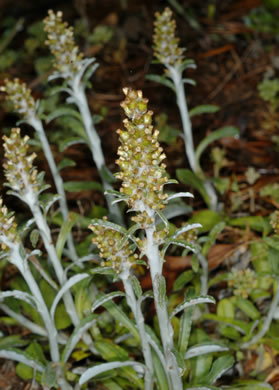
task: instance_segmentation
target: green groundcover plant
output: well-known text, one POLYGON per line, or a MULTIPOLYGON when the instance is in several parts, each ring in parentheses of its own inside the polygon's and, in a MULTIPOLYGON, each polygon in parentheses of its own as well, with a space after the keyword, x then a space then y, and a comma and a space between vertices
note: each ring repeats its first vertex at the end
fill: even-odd
MULTIPOLYGON (((119 191, 114 191, 112 176, 106 166, 101 144, 86 98, 85 89, 97 66, 94 58, 84 59, 73 40, 73 31, 62 19, 62 13, 50 11, 44 22, 48 38, 46 42, 55 58, 55 72, 48 80, 63 79, 62 85, 52 88, 52 93, 64 92, 68 95, 66 104, 45 115, 43 105, 35 101, 26 85, 18 79, 5 80, 2 90, 21 119, 35 130, 37 140, 42 148, 52 174, 57 194, 46 193, 50 186, 44 183, 44 174, 36 169, 34 162, 37 154, 30 152, 31 138, 22 135, 19 127, 11 129, 10 134, 3 137, 5 158, 4 171, 9 194, 18 198, 25 206, 31 218, 19 222, 14 214, 0 200, 0 255, 2 272, 8 264, 16 269, 17 273, 7 289, 0 292, 0 307, 8 324, 19 324, 30 332, 27 337, 2 335, 0 342, 0 357, 17 361, 17 374, 24 378, 37 380, 45 389, 58 388, 62 390, 96 388, 112 390, 135 389, 181 390, 186 389, 208 390, 219 388, 224 374, 231 380, 235 375, 233 369, 236 360, 239 368, 245 350, 265 339, 270 344, 278 326, 272 327, 272 320, 278 318, 278 267, 275 259, 278 251, 278 214, 273 215, 272 224, 275 234, 251 244, 251 253, 263 253, 253 264, 254 270, 244 271, 235 270, 210 279, 207 258, 210 249, 227 223, 215 212, 207 209, 180 226, 168 220, 185 212, 185 206, 177 209, 177 199, 193 197, 192 193, 169 191, 177 182, 169 178, 164 161, 166 157, 158 140, 159 132, 152 124, 153 112, 148 109, 148 101, 139 90, 124 88, 125 99, 121 104, 125 114, 124 128, 117 130, 120 141, 117 163, 120 171, 114 175, 121 185, 119 191), (108 209, 107 216, 90 218, 69 211, 64 190, 76 185, 63 182, 59 170, 73 164, 65 159, 57 166, 44 129, 44 118, 48 122, 64 115, 75 123, 75 134, 65 138, 64 147, 81 142, 88 145, 102 182, 108 209), (172 292, 168 294, 163 269, 166 253, 173 250, 191 255, 192 268, 182 273, 175 281, 172 292), (222 299, 218 302, 216 315, 211 311, 216 299, 207 294, 209 288, 223 281, 227 282, 232 291, 231 297, 222 299), (75 226, 89 228, 92 232, 84 242, 76 243, 72 231, 75 226), (139 281, 143 270, 151 275, 152 289, 144 292, 139 281), (266 317, 261 318, 261 304, 264 298, 272 302, 265 311, 266 317), (55 236, 51 228, 55 223, 59 228, 55 236), (209 331, 214 323, 218 324, 215 332, 209 331), (118 207, 121 201, 125 208, 118 207)), ((161 34, 165 27, 173 32, 174 23, 170 18, 170 10, 166 9, 162 15, 157 16, 156 42, 162 48, 166 39, 166 45, 176 56, 174 60, 164 64, 175 79, 185 67, 181 61, 182 52, 173 36, 161 34)), ((208 143, 225 135, 234 135, 236 130, 222 131, 208 139, 194 152, 189 118, 184 140, 192 171, 202 179, 198 157, 208 143)), ((268 384, 254 379, 224 386, 228 388, 248 390, 270 388, 268 384)), ((187 110, 184 94, 180 85, 179 105, 183 119, 187 110)), ((92 182, 89 187, 95 189, 96 183, 92 182)))

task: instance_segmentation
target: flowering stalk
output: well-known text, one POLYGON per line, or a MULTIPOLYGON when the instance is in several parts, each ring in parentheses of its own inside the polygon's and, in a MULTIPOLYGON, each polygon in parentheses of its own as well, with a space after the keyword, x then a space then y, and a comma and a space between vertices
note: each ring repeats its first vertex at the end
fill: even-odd
MULTIPOLYGON (((31 90, 25 84, 16 78, 12 81, 5 79, 5 84, 0 90, 7 93, 7 100, 12 103, 16 112, 22 117, 24 121, 34 128, 38 135, 46 158, 55 183, 56 189, 60 197, 59 200, 59 204, 64 221, 69 221, 69 213, 62 178, 58 170, 47 138, 41 121, 37 114, 37 104, 31 94, 31 90)), ((70 232, 67 239, 68 248, 72 259, 77 261, 77 256, 72 235, 70 232)))
MULTIPOLYGON (((20 198, 23 202, 27 204, 31 211, 43 241, 50 260, 54 268, 56 275, 61 286, 67 281, 64 271, 53 243, 50 230, 40 208, 39 195, 46 188, 40 185, 37 171, 33 166, 33 161, 37 154, 27 155, 29 147, 27 143, 29 138, 27 135, 22 139, 20 136, 20 128, 15 128, 11 130, 11 137, 3 136, 6 161, 3 165, 5 169, 5 175, 8 181, 8 185, 12 189, 11 193, 20 198)), ((63 297, 66 309, 74 325, 77 326, 80 321, 70 292, 66 291, 63 297)), ((89 346, 91 343, 91 338, 85 334, 84 337, 85 341, 89 346)))
MULTIPOLYGON (((210 182, 206 180, 200 167, 195 152, 192 131, 192 126, 185 94, 184 84, 187 83, 193 84, 193 81, 188 79, 183 79, 182 73, 186 68, 195 67, 193 60, 185 60, 183 53, 184 49, 179 47, 179 39, 175 35, 176 22, 172 17, 172 11, 167 7, 161 14, 158 11, 155 15, 156 19, 154 23, 154 34, 153 38, 154 42, 154 54, 158 61, 166 67, 166 76, 172 80, 172 87, 175 91, 177 99, 177 103, 182 121, 184 136, 185 151, 192 171, 199 176, 205 181, 204 185, 211 202, 211 208, 216 210, 217 204, 217 197, 214 189, 210 182)), ((169 79, 166 83, 170 83, 169 79)))
POLYGON ((28 256, 24 250, 19 236, 17 232, 17 225, 13 217, 10 216, 6 207, 2 205, 2 198, 0 201, 0 244, 2 253, 1 257, 5 257, 11 263, 17 267, 28 285, 36 304, 36 307, 42 318, 46 329, 50 345, 50 351, 52 362, 60 362, 60 357, 57 338, 58 336, 57 331, 36 281, 32 274, 28 264, 28 256))
MULTIPOLYGON (((48 79, 63 78, 66 82, 66 88, 63 89, 70 95, 66 102, 73 103, 77 106, 82 118, 88 139, 88 143, 92 154, 93 159, 100 174, 105 190, 111 190, 113 189, 106 179, 104 173, 106 169, 105 161, 101 145, 101 140, 95 128, 90 111, 85 93, 85 82, 81 79, 85 78, 88 79, 98 66, 95 62, 95 58, 87 59, 83 59, 83 55, 75 44, 73 38, 73 29, 67 23, 62 21, 63 14, 60 10, 55 14, 51 9, 44 21, 45 26, 45 30, 48 34, 48 39, 46 42, 55 58, 55 65, 56 72, 48 79)), ((123 224, 123 218, 117 205, 113 204, 111 195, 107 194, 107 202, 113 220, 119 223, 123 224)))
POLYGON ((150 345, 149 345, 144 326, 144 318, 142 313, 140 300, 137 300, 134 291, 131 280, 132 276, 131 268, 134 266, 138 256, 131 251, 127 240, 124 245, 121 245, 123 238, 122 234, 111 229, 106 228, 100 224, 100 220, 93 220, 91 225, 89 226, 96 235, 93 239, 93 243, 96 244, 100 252, 100 256, 105 260, 102 264, 112 267, 116 272, 123 283, 126 295, 127 302, 134 316, 140 336, 142 346, 142 350, 145 362, 145 390, 152 390, 153 386, 153 364, 150 345))
POLYGON ((120 172, 116 176, 123 182, 120 190, 130 209, 137 213, 132 219, 145 231, 144 239, 137 238, 136 242, 142 254, 148 258, 153 288, 155 305, 158 317, 167 373, 173 390, 182 390, 182 383, 179 367, 173 352, 173 329, 168 315, 164 287, 165 281, 162 275, 163 260, 159 248, 168 234, 166 230, 157 231, 155 221, 156 214, 160 216, 167 202, 168 195, 163 193, 163 187, 167 182, 165 166, 162 161, 166 157, 158 141, 159 130, 153 130, 152 121, 152 111, 148 111, 148 100, 142 97, 142 92, 128 89, 124 89, 125 99, 121 105, 128 117, 124 121, 125 130, 117 130, 120 137, 121 145, 118 150, 119 159, 116 161, 120 168, 120 172))

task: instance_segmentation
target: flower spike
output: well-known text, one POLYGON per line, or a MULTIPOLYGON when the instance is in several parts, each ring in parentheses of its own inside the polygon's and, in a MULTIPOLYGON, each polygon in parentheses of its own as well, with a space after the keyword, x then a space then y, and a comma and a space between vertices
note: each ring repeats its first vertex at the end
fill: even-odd
POLYGON ((48 16, 44 20, 45 30, 48 34, 48 38, 45 45, 49 46, 52 53, 55 57, 55 67, 57 71, 63 74, 68 74, 69 77, 79 71, 81 67, 81 63, 83 55, 75 44, 73 37, 73 29, 70 25, 69 27, 67 22, 62 22, 63 13, 59 10, 56 14, 52 10, 48 10, 48 16))
POLYGON ((20 138, 20 128, 13 128, 9 137, 3 135, 5 153, 6 161, 3 165, 5 170, 5 175, 8 181, 10 188, 24 198, 32 195, 32 197, 39 193, 39 187, 37 175, 37 170, 33 166, 33 160, 37 157, 35 153, 28 155, 28 151, 29 147, 28 143, 29 137, 27 136, 20 138))
POLYGON ((135 265, 138 255, 133 253, 129 247, 129 243, 128 239, 122 246, 121 243, 123 236, 121 233, 111 229, 102 226, 96 223, 89 226, 89 227, 96 235, 92 240, 93 242, 98 248, 100 252, 100 257, 103 259, 102 266, 107 266, 113 268, 116 273, 121 273, 129 270, 131 266, 135 265))
POLYGON ((167 65, 175 65, 181 63, 183 59, 183 49, 178 46, 179 42, 179 38, 175 36, 176 23, 174 19, 172 19, 173 15, 171 9, 167 7, 161 14, 158 12, 155 14, 156 20, 154 23, 155 28, 153 37, 154 45, 154 52, 155 56, 162 64, 167 65))
POLYGON ((20 242, 20 238, 17 232, 17 225, 15 221, 13 216, 8 211, 7 206, 3 205, 3 201, 4 200, 0 199, 0 246, 1 250, 7 253, 9 253, 11 249, 15 244, 20 242))
POLYGON ((123 121, 126 130, 119 129, 117 132, 120 136, 121 145, 118 150, 119 159, 115 162, 120 166, 120 172, 115 175, 122 181, 121 192, 128 196, 128 204, 130 208, 141 213, 132 219, 142 224, 145 222, 152 223, 147 217, 146 210, 159 211, 165 207, 167 195, 163 193, 163 187, 167 180, 165 166, 162 162, 166 157, 158 141, 159 130, 153 130, 152 121, 153 112, 148 110, 148 99, 143 98, 142 91, 137 91, 126 88, 123 90, 126 97, 121 104, 128 118, 123 121))
POLYGON ((13 80, 4 79, 4 85, 0 87, 0 91, 7 93, 6 99, 12 103, 15 111, 25 119, 33 118, 36 112, 36 103, 34 99, 31 94, 31 90, 27 87, 25 82, 20 81, 17 77, 13 80))

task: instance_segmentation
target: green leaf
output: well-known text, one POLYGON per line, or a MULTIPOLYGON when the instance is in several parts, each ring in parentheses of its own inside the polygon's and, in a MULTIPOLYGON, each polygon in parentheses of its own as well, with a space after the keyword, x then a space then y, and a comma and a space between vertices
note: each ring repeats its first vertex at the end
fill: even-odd
POLYGON ((192 217, 188 220, 188 224, 199 223, 203 226, 199 228, 198 232, 203 233, 205 233, 213 229, 215 225, 219 224, 222 220, 220 214, 212 210, 202 210, 202 211, 195 213, 193 217, 192 217))
POLYGON ((10 336, 1 337, 0 340, 0 350, 8 349, 8 348, 20 346, 24 346, 29 343, 29 341, 22 338, 22 336, 18 335, 12 335, 10 336))
POLYGON ((74 160, 67 158, 63 158, 65 159, 61 160, 57 166, 58 171, 59 171, 67 167, 71 167, 76 166, 76 162, 74 160))
POLYGON ((97 365, 86 370, 81 376, 79 380, 79 385, 81 386, 82 385, 94 377, 105 372, 112 370, 114 370, 121 367, 130 366, 142 369, 144 366, 140 363, 130 361, 124 362, 119 361, 121 362, 102 363, 104 364, 97 365))
POLYGON ((191 306, 194 306, 199 304, 208 303, 215 303, 215 299, 213 297, 209 296, 196 296, 198 297, 187 298, 181 303, 178 305, 176 307, 172 312, 170 316, 170 318, 171 318, 176 315, 181 311, 191 306))
POLYGON ((246 217, 241 217, 230 219, 228 220, 228 224, 232 226, 235 226, 244 228, 248 227, 258 232, 262 232, 265 234, 267 234, 271 232, 272 228, 270 224, 269 219, 268 217, 256 216, 244 216, 246 217))
POLYGON ((247 380, 243 381, 244 380, 240 381, 245 383, 241 383, 238 385, 233 385, 229 387, 229 390, 269 390, 273 390, 274 388, 270 385, 267 383, 261 383, 255 380, 247 380))
POLYGON ((235 315, 235 308, 233 303, 231 299, 227 298, 223 298, 225 299, 220 300, 217 305, 217 315, 222 317, 231 318, 233 319, 235 315))
POLYGON ((189 283, 193 278, 194 276, 194 272, 191 270, 187 270, 189 271, 185 271, 181 274, 178 277, 175 281, 173 286, 173 290, 175 291, 180 290, 185 287, 185 285, 189 283))
POLYGON ((81 273, 83 274, 77 274, 73 276, 69 279, 67 281, 60 289, 56 295, 54 300, 53 301, 50 311, 51 317, 54 318, 56 308, 58 304, 58 303, 65 293, 73 286, 77 283, 84 279, 89 277, 90 275, 86 273, 81 273))
POLYGON ((30 240, 33 248, 36 248, 38 243, 38 241, 40 237, 40 233, 38 229, 33 229, 30 235, 30 240))
POLYGON ((171 81, 167 78, 165 76, 161 76, 154 74, 150 74, 145 76, 145 78, 148 80, 153 81, 157 83, 159 83, 165 86, 170 88, 171 89, 176 93, 175 85, 174 85, 172 81, 171 81))
POLYGON ((103 359, 109 361, 124 361, 128 359, 129 359, 129 355, 127 351, 123 348, 116 344, 112 340, 108 339, 100 339, 102 340, 97 340, 94 345, 96 349, 100 354, 103 359))
POLYGON ((211 230, 206 241, 203 246, 202 251, 203 256, 206 257, 210 248, 214 245, 215 242, 217 237, 225 227, 227 225, 223 222, 220 222, 216 224, 211 230))
POLYGON ((46 118, 46 123, 48 123, 57 118, 61 116, 73 117, 77 119, 81 122, 82 122, 82 119, 80 113, 76 110, 67 106, 63 107, 58 108, 50 113, 46 118))
MULTIPOLYGON (((235 303, 236 307, 237 307, 250 318, 253 320, 255 320, 261 317, 261 315, 260 313, 252 302, 247 299, 240 297, 235 297, 235 303)), ((278 258, 277 256, 277 260, 278 262, 278 258)))
POLYGON ((223 317, 215 314, 209 313, 207 313, 202 316, 205 319, 211 320, 223 323, 234 328, 238 331, 244 335, 249 334, 250 330, 252 326, 252 323, 248 324, 245 323, 245 322, 231 318, 223 317))
POLYGON ((130 331, 130 332, 135 338, 137 342, 140 342, 140 339, 138 331, 135 325, 134 324, 124 312, 121 308, 112 301, 109 301, 104 304, 104 306, 113 317, 120 323, 130 331))
POLYGON ((218 358, 214 361, 211 369, 210 373, 201 381, 207 384, 213 384, 229 369, 233 366, 234 362, 234 358, 229 355, 225 355, 227 356, 222 356, 218 358))
POLYGON ((44 387, 51 388, 57 388, 57 367, 54 362, 49 362, 51 363, 48 363, 42 376, 41 383, 44 387))
POLYGON ((115 177, 111 172, 106 165, 103 165, 99 173, 104 182, 109 183, 114 183, 116 182, 116 178, 115 177))
MULTIPOLYGON (((68 137, 59 142, 59 151, 62 152, 63 152, 69 147, 76 144, 85 144, 86 142, 83 138, 77 137, 68 137)), ((61 167, 60 169, 62 169, 61 167)))
POLYGON ((71 181, 67 182, 64 182, 64 187, 65 191, 72 192, 79 192, 91 190, 95 190, 103 192, 103 187, 100 183, 93 181, 71 181))
POLYGON ((132 285, 136 295, 138 299, 142 296, 142 289, 139 281, 137 277, 133 275, 131 278, 132 285))
POLYGON ((230 126, 226 126, 224 127, 214 131, 202 140, 196 149, 195 156, 196 156, 196 160, 199 164, 200 157, 209 144, 221 138, 229 137, 233 137, 239 135, 239 131, 236 127, 230 126))
POLYGON ((98 307, 99 307, 103 305, 107 302, 117 297, 125 297, 126 295, 126 294, 120 291, 115 291, 117 292, 111 292, 113 293, 106 294, 97 299, 94 303, 91 309, 93 313, 98 307))
POLYGON ((164 307, 166 299, 166 281, 163 275, 156 274, 155 279, 155 283, 157 284, 158 288, 158 294, 159 292, 158 298, 158 302, 161 307, 164 307))
POLYGON ((154 369, 154 371, 156 378, 158 389, 159 390, 169 390, 168 382, 167 379, 166 375, 165 370, 162 365, 162 363, 155 352, 154 353, 153 348, 151 352, 152 354, 152 358, 154 369))
POLYGON ((82 336, 84 332, 91 328, 91 327, 97 319, 97 315, 93 314, 91 314, 80 321, 80 323, 76 326, 63 351, 61 358, 64 364, 67 362, 70 356, 76 345, 82 336))
POLYGON ((176 175, 179 180, 184 184, 188 185, 192 187, 198 191, 208 206, 210 206, 210 199, 206 191, 203 181, 194 173, 188 169, 177 169, 176 171, 176 175))
POLYGON ((279 276, 279 263, 278 259, 279 251, 273 247, 269 247, 268 250, 268 261, 271 268, 272 275, 273 274, 279 276))
MULTIPOLYGON (((177 348, 181 355, 184 356, 187 349, 190 335, 191 331, 192 322, 192 318, 194 307, 195 306, 191 306, 187 308, 185 308, 180 320, 180 324, 179 335, 178 339, 177 348)), ((189 299, 195 296, 195 290, 194 288, 190 286, 187 290, 185 295, 185 299, 189 299)))
POLYGON ((71 232, 72 228, 76 221, 73 215, 70 213, 67 220, 64 222, 60 230, 56 244, 56 250, 58 258, 61 259, 62 253, 66 242, 70 232, 71 232))
POLYGON ((214 105, 200 105, 193 108, 194 109, 189 110, 189 114, 190 118, 191 118, 196 115, 205 114, 215 113, 215 112, 219 111, 220 108, 218 106, 214 105))

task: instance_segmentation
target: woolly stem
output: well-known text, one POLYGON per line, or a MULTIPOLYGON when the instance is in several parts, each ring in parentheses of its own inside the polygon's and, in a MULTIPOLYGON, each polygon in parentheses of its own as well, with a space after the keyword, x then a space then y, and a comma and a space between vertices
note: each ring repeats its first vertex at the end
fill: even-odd
MULTIPOLYGON (((58 193, 60 195, 59 202, 60 207, 63 218, 65 222, 69 220, 69 212, 64 189, 63 185, 63 181, 61 175, 60 175, 55 162, 52 152, 41 121, 39 118, 34 116, 28 120, 28 123, 34 128, 38 135, 46 158, 48 162, 49 167, 58 193)), ((78 257, 75 248, 73 237, 71 231, 67 238, 67 244, 69 251, 71 257, 73 261, 77 261, 78 257)))
MULTIPOLYGON (((166 65, 169 72, 169 75, 173 82, 175 86, 177 101, 177 103, 182 121, 184 136, 185 151, 192 171, 203 179, 204 179, 202 172, 199 167, 196 159, 193 139, 192 130, 192 126, 189 114, 187 102, 185 92, 184 84, 181 72, 176 66, 166 65)), ((210 200, 210 208, 215 211, 217 207, 217 196, 215 191, 213 187, 209 181, 205 180, 204 186, 210 200)))
MULTIPOLYGON (((105 161, 102 149, 101 144, 100 138, 95 128, 92 118, 83 86, 79 83, 73 82, 71 86, 72 91, 72 95, 82 117, 82 118, 88 138, 89 146, 91 151, 92 157, 100 174, 101 178, 105 191, 109 190, 113 190, 113 187, 108 183, 104 177, 103 171, 105 167, 105 161)), ((107 203, 112 220, 124 226, 124 221, 118 205, 112 203, 114 199, 110 194, 105 194, 107 203)))
MULTIPOLYGON (((173 330, 169 319, 165 297, 164 297, 163 301, 160 296, 160 283, 162 276, 162 260, 160 256, 158 245, 154 241, 153 235, 156 231, 155 223, 149 227, 145 229, 147 242, 145 250, 145 253, 148 258, 153 288, 155 305, 158 318, 159 325, 164 354, 167 367, 166 371, 168 373, 172 386, 172 390, 182 390, 183 387, 178 365, 175 356, 172 351, 173 349, 173 330)), ((154 218, 154 210, 147 209, 149 217, 154 218)))
POLYGON ((139 331, 145 363, 145 373, 144 390, 152 390, 153 386, 153 364, 151 350, 147 338, 144 325, 144 318, 141 311, 140 302, 136 299, 130 278, 130 274, 129 270, 124 270, 126 271, 121 272, 120 277, 123 283, 126 295, 127 302, 133 313, 139 331))
POLYGON ((52 320, 38 285, 31 272, 26 259, 23 259, 20 254, 20 244, 16 244, 12 249, 11 253, 11 257, 13 260, 13 262, 17 267, 21 273, 27 284, 34 298, 36 303, 37 309, 43 320, 48 336, 49 341, 51 358, 53 362, 60 362, 60 357, 57 338, 58 336, 57 331, 55 325, 52 320))

